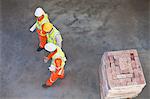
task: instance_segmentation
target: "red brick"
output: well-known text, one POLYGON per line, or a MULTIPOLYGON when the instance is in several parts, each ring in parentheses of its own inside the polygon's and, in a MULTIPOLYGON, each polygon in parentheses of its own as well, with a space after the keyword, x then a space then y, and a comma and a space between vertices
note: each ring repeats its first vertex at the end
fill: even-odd
POLYGON ((113 79, 117 79, 117 76, 115 71, 112 71, 112 75, 113 79))
POLYGON ((136 82, 136 78, 132 78, 131 82, 132 80, 131 85, 137 85, 139 83, 136 82))
POLYGON ((115 80, 115 85, 116 87, 121 86, 120 81, 119 80, 115 80))
POLYGON ((105 67, 107 68, 111 67, 110 64, 110 63, 107 59, 105 62, 105 67))
POLYGON ((140 84, 144 84, 145 82, 145 78, 144 77, 140 77, 140 84))
POLYGON ((126 78, 126 75, 122 74, 116 76, 118 77, 116 78, 121 79, 126 78))
POLYGON ((129 69, 130 68, 125 68, 127 69, 121 70, 121 73, 125 74, 130 72, 129 69))
POLYGON ((125 58, 119 58, 119 65, 121 70, 125 70, 127 65, 126 60, 125 58))
POLYGON ((133 74, 119 74, 121 75, 117 75, 118 80, 119 79, 126 78, 132 78, 133 76, 133 74))
POLYGON ((110 55, 119 56, 121 52, 122 53, 124 51, 110 51, 112 52, 107 52, 108 56, 110 55))
POLYGON ((133 74, 126 74, 127 79, 128 78, 132 78, 133 76, 133 74))
POLYGON ((132 74, 133 74, 133 70, 132 67, 133 66, 129 67, 129 73, 132 74))
POLYGON ((131 61, 131 65, 133 69, 136 69, 137 68, 136 63, 135 61, 131 61))
POLYGON ((141 67, 141 65, 140 61, 138 57, 135 57, 136 66, 137 68, 141 67))
POLYGON ((110 73, 112 72, 112 69, 109 67, 110 68, 106 68, 106 71, 110 73))
POLYGON ((115 81, 114 80, 110 80, 108 81, 111 88, 114 87, 115 87, 115 81))
POLYGON ((110 62, 110 63, 114 63, 114 59, 113 55, 109 55, 108 58, 110 62))
POLYGON ((135 60, 134 53, 130 53, 130 58, 133 62, 135 60))
POLYGON ((131 82, 127 82, 127 85, 133 85, 133 83, 131 82))
POLYGON ((114 68, 116 68, 116 74, 120 74, 120 68, 118 66, 114 68))
POLYGON ((111 68, 109 68, 106 70, 108 79, 109 80, 113 79, 112 78, 112 72, 111 68))
POLYGON ((118 66, 119 66, 119 59, 116 59, 115 61, 115 65, 118 66))
POLYGON ((136 82, 138 85, 140 82, 140 78, 138 77, 134 78, 133 77, 133 82, 136 82))
POLYGON ((130 54, 125 51, 124 51, 122 55, 124 56, 122 57, 127 57, 125 58, 130 57, 130 54))
POLYGON ((131 66, 131 61, 130 57, 127 57, 127 62, 128 66, 131 66))
POLYGON ((134 74, 135 78, 139 77, 139 71, 136 69, 132 70, 134 71, 134 74))
POLYGON ((119 79, 121 86, 125 86, 127 83, 125 79, 119 79))
POLYGON ((126 78, 126 82, 129 83, 131 83, 131 78, 126 78))
POLYGON ((111 68, 112 70, 112 72, 116 72, 116 68, 114 64, 111 68))
POLYGON ((143 73, 140 69, 138 70, 139 76, 144 78, 144 74, 143 73))

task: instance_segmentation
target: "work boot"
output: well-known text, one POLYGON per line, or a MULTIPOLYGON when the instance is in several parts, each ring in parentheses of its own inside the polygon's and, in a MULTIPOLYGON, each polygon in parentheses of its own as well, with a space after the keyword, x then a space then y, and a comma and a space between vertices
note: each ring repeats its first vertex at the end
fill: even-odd
POLYGON ((45 48, 40 48, 40 46, 37 50, 38 52, 44 49, 45 48))
POLYGON ((44 88, 48 88, 51 87, 45 84, 43 84, 42 87, 44 88))

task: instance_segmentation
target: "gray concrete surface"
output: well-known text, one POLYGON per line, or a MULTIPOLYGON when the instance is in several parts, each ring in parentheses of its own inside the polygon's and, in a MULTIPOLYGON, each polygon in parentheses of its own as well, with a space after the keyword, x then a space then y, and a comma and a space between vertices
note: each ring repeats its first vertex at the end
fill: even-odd
POLYGON ((149 99, 150 95, 150 39, 148 23, 149 22, 149 9, 148 0, 0 0, 0 47, 0 99, 100 99, 99 94, 99 86, 98 69, 100 61, 102 54, 106 51, 128 49, 135 48, 138 50, 141 61, 146 79, 147 85, 139 96, 134 99, 149 99), (49 74, 47 69, 48 65, 43 63, 42 59, 47 53, 43 51, 39 53, 36 50, 38 44, 38 40, 36 34, 29 32, 29 27, 35 22, 34 18, 33 13, 36 7, 43 7, 48 14, 53 24, 58 27, 61 32, 64 39, 63 48, 66 53, 68 60, 66 67, 66 77, 62 80, 58 80, 51 88, 45 89, 42 88, 41 85, 47 78, 49 74))

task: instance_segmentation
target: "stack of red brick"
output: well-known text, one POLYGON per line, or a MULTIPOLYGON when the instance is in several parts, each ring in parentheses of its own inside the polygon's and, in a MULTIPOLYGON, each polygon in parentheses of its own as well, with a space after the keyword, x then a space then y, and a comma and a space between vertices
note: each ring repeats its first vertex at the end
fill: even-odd
POLYGON ((122 50, 124 51, 119 51, 105 52, 102 58, 102 60, 101 65, 99 70, 100 76, 100 86, 101 98, 104 99, 108 99, 125 98, 134 97, 138 95, 142 90, 146 84, 143 72, 138 55, 137 51, 135 50, 122 50))

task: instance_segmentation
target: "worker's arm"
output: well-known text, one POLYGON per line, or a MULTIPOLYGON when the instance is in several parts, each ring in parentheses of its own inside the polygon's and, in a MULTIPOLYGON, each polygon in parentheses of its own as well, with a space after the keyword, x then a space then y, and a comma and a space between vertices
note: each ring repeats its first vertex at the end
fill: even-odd
POLYGON ((58 45, 61 49, 62 45, 62 39, 61 35, 57 34, 59 35, 56 35, 57 46, 58 45))
POLYGON ((44 57, 44 63, 46 63, 52 58, 53 54, 54 53, 50 53, 47 57, 44 57))
POLYGON ((30 29, 31 33, 32 32, 36 29, 36 23, 34 23, 34 24, 30 29))
POLYGON ((51 53, 46 57, 44 57, 44 63, 46 63, 51 59, 54 54, 56 54, 57 50, 51 53))

